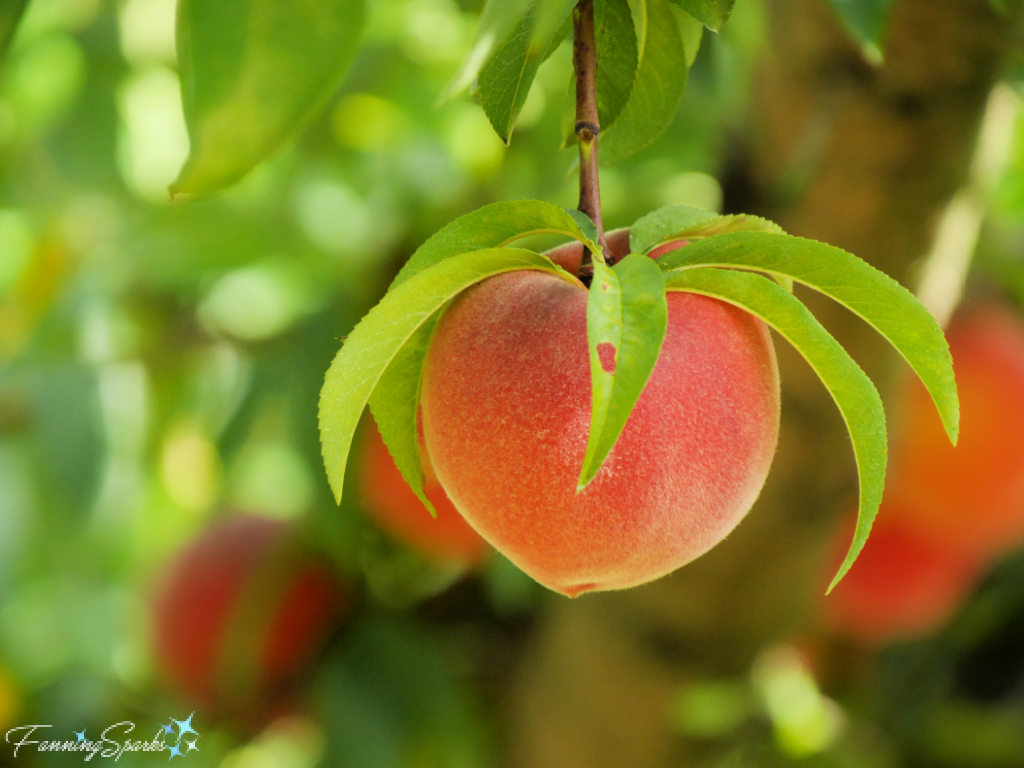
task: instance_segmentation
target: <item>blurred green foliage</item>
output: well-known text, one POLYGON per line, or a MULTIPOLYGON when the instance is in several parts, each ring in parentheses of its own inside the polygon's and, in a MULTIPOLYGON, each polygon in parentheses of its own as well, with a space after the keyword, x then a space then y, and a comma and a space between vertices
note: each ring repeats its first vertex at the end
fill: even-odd
MULTIPOLYGON (((302 521, 366 594, 357 619, 335 640, 307 688, 309 714, 280 721, 256 737, 217 722, 200 722, 202 752, 188 756, 195 766, 453 766, 490 765, 499 731, 497 700, 522 638, 547 596, 502 559, 442 595, 461 574, 423 561, 374 530, 351 499, 338 511, 322 470, 315 414, 320 385, 340 340, 379 297, 413 248, 451 219, 490 201, 528 197, 575 206, 574 151, 560 152, 562 103, 572 66, 565 43, 541 66, 507 149, 469 95, 434 106, 472 42, 482 3, 466 0, 372 0, 363 45, 336 98, 296 142, 216 199, 170 204, 167 191, 189 153, 173 47, 174 0, 32 0, 0 71, 0 731, 21 723, 51 723, 62 732, 133 720, 145 738, 170 715, 188 715, 163 689, 149 649, 147 598, 165 562, 217 515, 234 508, 302 521)), ((1024 764, 1024 562, 1010 561, 997 570, 946 634, 888 651, 861 678, 815 681, 792 655, 764 656, 750 678, 705 681, 684 692, 668 717, 685 733, 703 740, 706 765, 1013 766, 1024 764)), ((705 34, 678 114, 667 132, 644 152, 601 173, 607 227, 618 227, 663 204, 687 204, 721 211, 726 163, 743 140, 753 70, 765 33, 764 10, 758 0, 741 0, 721 34, 705 34)), ((1012 166, 997 191, 980 253, 985 273, 1024 299, 1024 121, 1019 120, 1012 166)), ((61 765, 71 757, 26 753, 17 764, 61 765)), ((127 754, 121 764, 150 765, 146 758, 127 754)))
MULTIPOLYGON (((573 205, 572 152, 559 155, 561 103, 572 66, 566 44, 544 65, 520 116, 515 143, 506 150, 470 96, 433 106, 472 41, 480 5, 442 0, 378 0, 370 5, 364 44, 337 98, 297 142, 217 199, 171 205, 166 192, 189 152, 174 57, 174 0, 33 0, 0 71, 0 685, 0 727, 35 721, 94 732, 128 718, 145 734, 183 706, 164 694, 149 650, 147 600, 163 564, 215 516, 233 508, 298 519, 315 530, 343 569, 368 586, 366 614, 337 644, 309 689, 323 720, 287 724, 251 743, 235 730, 206 722, 196 765, 264 766, 277 749, 306 750, 288 766, 325 762, 365 766, 485 764, 492 726, 472 684, 493 649, 480 638, 524 623, 541 595, 519 572, 496 559, 478 580, 466 649, 443 628, 446 620, 400 610, 449 585, 459 574, 425 562, 374 531, 355 508, 336 509, 321 468, 315 413, 320 384, 340 339, 379 296, 416 245, 449 220, 487 201, 528 196, 573 205)), ((749 73, 764 19, 752 3, 723 36, 706 45, 675 129, 634 163, 605 172, 605 209, 613 226, 667 202, 719 207, 722 193, 714 177, 729 134, 740 127, 749 73)), ((18 761, 50 761, 29 753, 18 761)))

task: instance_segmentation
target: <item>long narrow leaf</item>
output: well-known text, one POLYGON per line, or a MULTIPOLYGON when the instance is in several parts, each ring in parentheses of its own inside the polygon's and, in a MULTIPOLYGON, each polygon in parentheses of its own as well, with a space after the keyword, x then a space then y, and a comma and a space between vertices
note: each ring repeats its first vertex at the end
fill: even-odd
POLYGON ((774 234, 785 234, 777 224, 765 219, 745 214, 721 216, 709 211, 689 206, 680 205, 664 207, 648 214, 635 222, 630 229, 630 248, 633 253, 647 254, 659 247, 675 240, 696 240, 733 232, 764 232, 774 234))
POLYGON ((616 121, 607 131, 603 130, 599 140, 599 156, 602 163, 614 163, 643 149, 660 136, 673 121, 686 86, 688 73, 687 58, 674 14, 668 0, 640 0, 635 4, 641 18, 636 22, 639 42, 639 64, 629 100, 616 121))
POLYGON ((733 233, 702 240, 664 255, 658 262, 663 271, 669 272, 702 266, 733 267, 762 271, 775 276, 783 276, 813 288, 838 301, 869 323, 897 349, 922 380, 934 401, 951 442, 956 443, 959 421, 959 408, 951 358, 947 343, 940 327, 924 306, 908 291, 883 273, 851 254, 826 244, 785 235, 757 233, 733 233))
POLYGON ((403 345, 385 371, 369 400, 369 407, 385 444, 402 476, 434 517, 436 512, 424 489, 424 475, 418 437, 418 417, 422 375, 427 348, 440 313, 434 313, 403 345))
POLYGON ((677 239, 684 239, 684 234, 719 218, 717 213, 686 205, 662 207, 638 219, 630 228, 630 251, 639 254, 647 254, 659 246, 677 239))
POLYGON ((598 260, 594 260, 594 274, 588 297, 587 323, 592 385, 592 416, 589 436, 577 489, 581 490, 595 477, 618 438, 657 363, 667 328, 667 307, 664 278, 654 261, 644 256, 629 255, 610 269, 598 260))
POLYGON ((479 92, 481 105, 499 137, 507 144, 510 140, 515 123, 525 102, 539 67, 560 30, 561 22, 542 34, 538 27, 538 4, 533 4, 516 26, 507 40, 501 44, 479 74, 479 92))
POLYGON ((637 73, 639 62, 638 40, 628 0, 601 0, 595 6, 595 34, 598 51, 598 60, 596 74, 596 95, 602 131, 610 129, 628 103, 637 73))
POLYGON ((848 31, 860 44, 868 58, 879 64, 883 60, 884 43, 894 5, 896 0, 829 0, 830 5, 848 31))
POLYGON ((531 0, 487 0, 481 16, 473 44, 461 63, 455 75, 446 87, 438 102, 444 103, 465 90, 477 76, 496 48, 503 43, 527 10, 531 0))
POLYGON ((733 8, 734 0, 672 0, 675 4, 713 30, 720 31, 728 20, 733 8))
POLYGON ((858 520, 853 541, 844 561, 829 587, 829 592, 848 571, 866 542, 881 501, 884 485, 887 450, 885 415, 882 403, 873 384, 837 341, 827 332, 801 302, 774 283, 756 274, 731 270, 699 269, 670 274, 667 281, 667 289, 698 293, 720 299, 742 308, 760 318, 790 342, 805 358, 819 376, 838 406, 851 436, 860 482, 860 500, 858 520))
POLYGON ((681 38, 683 41, 686 54, 687 65, 692 67, 699 52, 701 43, 704 36, 705 25, 680 8, 675 7, 675 14, 681 38))
POLYGON ((544 54, 544 59, 553 52, 553 47, 570 35, 572 24, 568 18, 576 4, 577 0, 540 0, 537 15, 537 21, 534 42, 534 52, 539 51, 541 47, 540 40, 550 40, 547 50, 544 54), (560 26, 564 30, 559 30, 560 26))
POLYGON ((391 285, 392 290, 419 272, 455 255, 488 248, 501 248, 519 239, 541 233, 562 234, 582 242, 593 251, 598 251, 596 228, 586 216, 576 211, 567 211, 550 203, 532 200, 521 200, 495 203, 476 210, 455 220, 429 238, 413 255, 398 274, 391 285))
POLYGON ((446 302, 470 286, 490 276, 505 272, 527 269, 547 271, 577 285, 575 278, 557 267, 544 256, 521 249, 489 249, 459 255, 418 274, 387 294, 363 319, 351 333, 328 370, 320 396, 319 418, 322 448, 328 479, 336 498, 340 502, 345 471, 353 434, 363 410, 385 372, 409 340, 446 302))
POLYGON ((19 22, 25 10, 28 0, 3 0, 0 4, 0 55, 5 54, 13 38, 19 22))
POLYGON ((172 193, 205 194, 234 183, 277 149, 311 119, 333 95, 355 54, 365 15, 365 0, 295 0, 286 4, 275 0, 212 2, 205 0, 179 0, 177 15, 177 43, 183 103, 190 141, 190 156, 172 188, 172 193))
POLYGON ((492 126, 504 143, 508 145, 517 118, 525 102, 540 63, 539 56, 530 56, 536 20, 536 7, 531 6, 507 39, 497 47, 493 55, 479 73, 478 84, 480 103, 492 126))

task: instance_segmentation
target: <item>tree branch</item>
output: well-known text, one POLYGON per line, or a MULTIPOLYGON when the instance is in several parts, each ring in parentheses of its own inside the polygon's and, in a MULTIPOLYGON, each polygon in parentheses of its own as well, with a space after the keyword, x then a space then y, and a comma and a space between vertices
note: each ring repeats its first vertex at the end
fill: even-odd
MULTIPOLYGON (((597 227, 598 240, 610 265, 613 258, 608 250, 602 222, 598 162, 598 139, 600 128, 596 97, 596 79, 597 57, 595 38, 593 0, 580 0, 573 13, 574 29, 573 61, 576 80, 576 117, 575 130, 580 150, 580 195, 578 209, 590 217, 597 227)), ((583 253, 581 273, 592 271, 590 250, 585 248, 583 253)))

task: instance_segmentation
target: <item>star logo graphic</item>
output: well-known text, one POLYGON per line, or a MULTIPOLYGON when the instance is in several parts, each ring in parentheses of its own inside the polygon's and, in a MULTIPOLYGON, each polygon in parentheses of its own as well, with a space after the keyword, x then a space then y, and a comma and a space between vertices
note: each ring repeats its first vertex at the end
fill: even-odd
POLYGON ((170 753, 168 760, 172 759, 176 756, 183 756, 183 752, 199 751, 197 744, 200 733, 193 727, 192 722, 195 713, 193 712, 184 720, 177 720, 171 717, 169 724, 161 726, 161 734, 165 737, 169 734, 173 740, 173 744, 167 744, 170 753), (184 738, 192 733, 195 737, 190 740, 184 738), (175 728, 177 729, 177 737, 173 736, 175 728))
POLYGON ((188 734, 194 734, 199 737, 198 732, 192 728, 192 719, 195 713, 194 712, 184 721, 172 720, 177 726, 179 730, 178 740, 180 744, 182 737, 188 734))
POLYGON ((84 728, 82 732, 74 732, 77 737, 78 743, 86 742, 85 729, 84 728))

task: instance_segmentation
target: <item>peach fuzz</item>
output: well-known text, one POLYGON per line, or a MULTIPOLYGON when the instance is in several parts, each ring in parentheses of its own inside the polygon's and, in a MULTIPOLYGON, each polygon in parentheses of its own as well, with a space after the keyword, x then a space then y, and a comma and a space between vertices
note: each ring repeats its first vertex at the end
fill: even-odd
POLYGON ((955 449, 945 438, 941 424, 924 386, 914 379, 906 389, 902 437, 893 454, 893 492, 912 502, 902 514, 921 535, 977 556, 992 557, 1020 545, 1024 538, 1024 324, 1012 311, 989 305, 957 316, 947 331, 961 404, 961 432, 955 449))
MULTIPOLYGON (((571 597, 592 590, 621 589, 653 580, 695 559, 724 538, 747 513, 763 486, 776 446, 779 422, 779 382, 774 350, 765 325, 744 311, 708 297, 674 292, 668 296, 669 324, 661 356, 619 439, 595 479, 579 494, 576 490, 591 418, 590 366, 586 338, 586 290, 538 271, 522 271, 491 277, 457 297, 440 320, 426 357, 421 404, 425 445, 438 478, 459 511, 482 536, 540 583, 571 597)), ((579 246, 574 244, 550 252, 556 261, 574 272, 579 246)), ((610 251, 620 250, 627 237, 622 232, 610 234, 610 251)))
POLYGON ((426 495, 435 507, 436 520, 430 513, 402 477, 375 425, 368 424, 362 439, 362 463, 360 469, 360 494, 363 507, 381 528, 399 542, 435 561, 471 566, 483 562, 490 550, 488 545, 466 522, 451 502, 438 482, 425 455, 423 459, 426 495))

